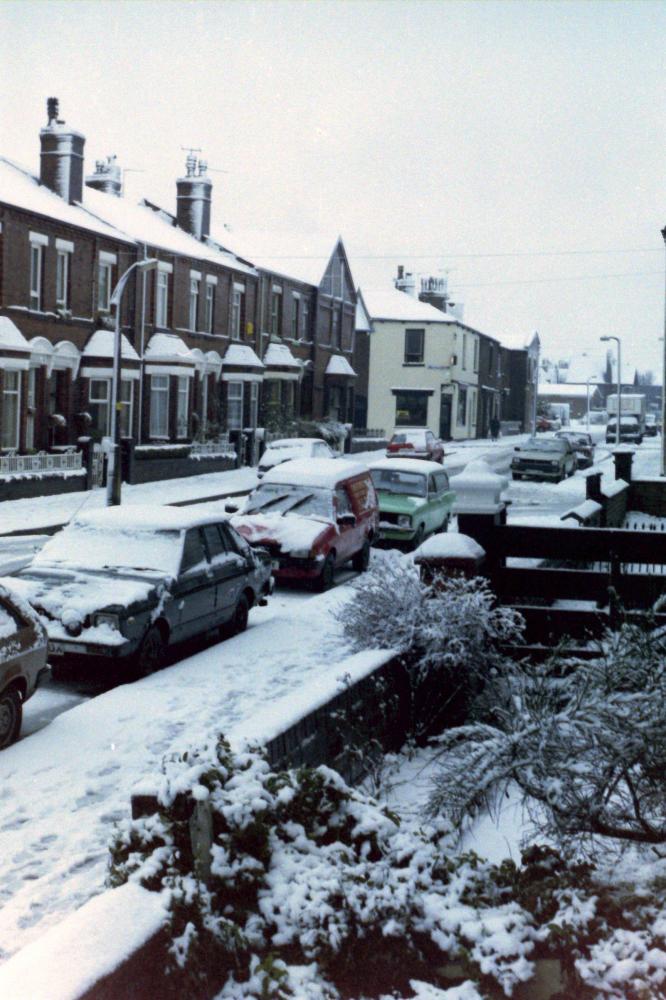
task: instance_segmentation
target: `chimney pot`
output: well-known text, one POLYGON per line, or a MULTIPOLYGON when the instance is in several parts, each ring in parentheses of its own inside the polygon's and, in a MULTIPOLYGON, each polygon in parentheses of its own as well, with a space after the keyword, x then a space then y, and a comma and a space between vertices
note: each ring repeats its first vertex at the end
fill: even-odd
POLYGON ((212 183, 206 173, 207 165, 205 161, 198 159, 191 150, 186 159, 186 176, 177 180, 177 225, 199 240, 205 240, 210 234, 211 201, 212 183))

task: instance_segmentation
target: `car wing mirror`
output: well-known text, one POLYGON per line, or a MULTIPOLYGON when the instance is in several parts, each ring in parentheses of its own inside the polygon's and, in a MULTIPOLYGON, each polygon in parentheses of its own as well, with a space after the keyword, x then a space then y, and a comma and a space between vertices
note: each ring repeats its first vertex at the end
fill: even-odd
POLYGON ((239 509, 239 504, 235 502, 231 501, 227 501, 224 506, 225 512, 230 513, 236 513, 239 509))

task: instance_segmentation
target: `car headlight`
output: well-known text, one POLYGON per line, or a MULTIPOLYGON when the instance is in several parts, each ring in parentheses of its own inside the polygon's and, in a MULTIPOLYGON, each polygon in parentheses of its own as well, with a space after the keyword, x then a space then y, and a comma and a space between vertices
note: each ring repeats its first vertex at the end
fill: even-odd
POLYGON ((106 612, 103 612, 93 615, 93 625, 98 626, 107 625, 116 630, 120 631, 120 618, 118 614, 106 612))
POLYGON ((397 521, 399 527, 407 528, 411 527, 411 517, 408 515, 399 515, 397 521))

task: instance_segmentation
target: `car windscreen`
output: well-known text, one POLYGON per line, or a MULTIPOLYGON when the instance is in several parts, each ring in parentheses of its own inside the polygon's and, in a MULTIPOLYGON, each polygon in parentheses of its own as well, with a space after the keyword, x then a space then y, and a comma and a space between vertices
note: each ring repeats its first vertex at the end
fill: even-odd
POLYGON ((561 439, 530 440, 521 446, 521 450, 530 451, 544 451, 561 452, 566 449, 566 442, 561 439))
POLYGON ((296 485, 289 485, 266 483, 260 486, 250 495, 243 513, 249 514, 258 512, 275 513, 285 513, 293 512, 302 515, 320 517, 329 520, 334 519, 332 490, 296 485))
POLYGON ((391 439, 391 444, 397 445, 410 443, 414 445, 423 445, 425 441, 425 435, 423 431, 407 432, 395 433, 391 439))
POLYGON ((0 601, 0 640, 13 636, 18 630, 19 624, 13 613, 0 601))
POLYGON ((376 490, 393 494, 423 497, 427 497, 427 481, 426 476, 410 472, 394 470, 376 469, 371 471, 371 477, 376 490))
POLYGON ((66 568, 100 571, 105 569, 126 571, 139 570, 151 570, 175 577, 178 573, 183 545, 181 530, 135 529, 128 525, 121 530, 83 524, 71 524, 48 541, 34 558, 31 566, 57 565, 66 568))

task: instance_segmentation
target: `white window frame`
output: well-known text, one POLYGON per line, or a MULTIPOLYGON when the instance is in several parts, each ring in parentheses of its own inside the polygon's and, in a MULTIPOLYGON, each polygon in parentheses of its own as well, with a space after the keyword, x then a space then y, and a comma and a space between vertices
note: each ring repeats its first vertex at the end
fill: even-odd
POLYGON ((70 252, 63 249, 58 249, 56 263, 56 307, 63 309, 69 309, 69 283, 70 261, 70 252))
POLYGON ((169 436, 169 375, 150 375, 150 401, 149 434, 151 438, 156 439, 168 440, 169 436), (163 396, 165 400, 165 422, 164 427, 156 427, 158 414, 154 410, 154 400, 163 396))
POLYGON ((200 289, 200 276, 190 271, 189 309, 189 328, 192 332, 197 330, 200 289))
POLYGON ((216 294, 216 287, 217 281, 206 278, 205 305, 205 313, 204 328, 207 333, 213 333, 214 325, 215 302, 216 294))
POLYGON ((167 328, 168 322, 169 277, 169 271, 165 268, 159 266, 156 273, 155 296, 155 326, 163 329, 167 328))
POLYGON ((185 376, 177 376, 176 426, 176 438, 182 440, 188 437, 189 397, 189 378, 185 376))
POLYGON ((302 323, 302 331, 299 339, 306 341, 309 341, 309 328, 310 308, 310 304, 308 300, 304 298, 303 303, 301 325, 302 323))
POLYGON ((478 338, 474 337, 473 340, 473 371, 478 374, 479 366, 479 342, 478 338))
POLYGON ((296 292, 292 292, 292 328, 291 333, 293 340, 298 341, 300 337, 301 295, 296 292))
POLYGON ((106 415, 105 426, 103 432, 103 436, 108 436, 110 432, 111 404, 111 388, 112 380, 108 378, 99 377, 101 378, 91 378, 89 382, 88 391, 88 399, 89 403, 98 406, 104 405, 106 409, 106 415), (106 396, 93 396, 93 387, 94 383, 100 383, 106 385, 106 396))
POLYGON ((119 400, 120 408, 118 415, 121 436, 123 432, 123 425, 122 418, 123 410, 127 412, 127 437, 133 436, 133 417, 134 395, 134 383, 132 379, 126 379, 121 377, 120 384, 120 396, 119 400), (129 399, 123 399, 123 389, 129 387, 129 399))
POLYGON ((240 381, 229 381, 227 384, 227 430, 241 430, 243 425, 244 382, 240 381), (232 417, 232 412, 231 405, 232 401, 238 405, 238 413, 232 417))
POLYGON ((42 283, 43 261, 43 244, 31 239, 30 246, 30 308, 40 312, 42 308, 42 283))
POLYGON ((250 427, 254 429, 257 427, 258 423, 259 391, 259 383, 255 381, 250 383, 250 427))
POLYGON ((273 286, 271 292, 270 307, 271 311, 270 318, 270 333, 276 336, 281 336, 282 298, 282 289, 278 286, 273 286))
POLYGON ((1 430, 2 436, 1 445, 2 449, 18 449, 20 440, 21 406, 21 371, 14 369, 5 369, 3 373, 2 410, 2 425, 1 430), (15 424, 11 438, 7 432, 13 428, 8 428, 7 424, 8 404, 8 397, 15 398, 15 424), (10 376, 15 376, 15 384, 12 388, 8 388, 8 383, 10 376))
POLYGON ((98 263, 98 312, 109 312, 112 287, 113 263, 101 259, 98 263))

